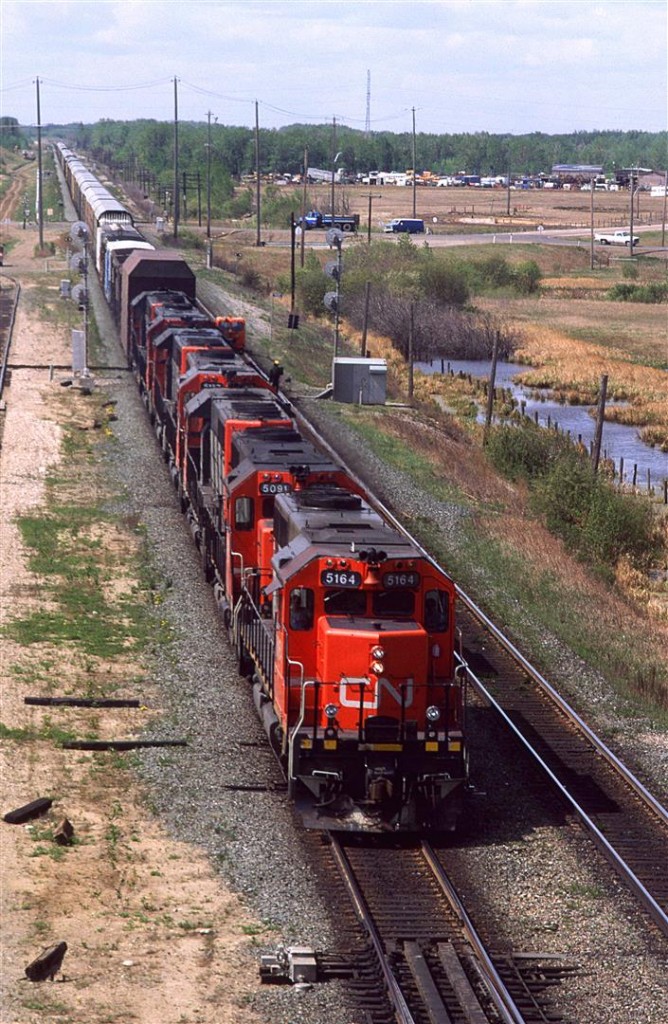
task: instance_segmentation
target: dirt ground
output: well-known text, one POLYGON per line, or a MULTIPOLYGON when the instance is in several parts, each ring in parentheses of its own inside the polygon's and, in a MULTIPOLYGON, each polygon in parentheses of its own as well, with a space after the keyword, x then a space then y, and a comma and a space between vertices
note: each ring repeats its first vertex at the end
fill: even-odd
MULTIPOLYGON (((1 1024, 134 1022, 145 1024, 185 1022, 251 1024, 259 1019, 246 1006, 259 984, 257 959, 252 947, 254 924, 234 895, 225 889, 202 852, 167 835, 151 813, 135 778, 114 755, 65 751, 47 737, 51 725, 85 733, 92 712, 25 706, 24 696, 38 694, 39 669, 49 662, 55 667, 52 694, 67 694, 80 666, 40 643, 21 648, 3 637, 0 659, 0 806, 2 815, 41 796, 54 799, 49 815, 24 826, 0 822, 1 1024), (24 967, 45 948, 64 939, 68 945, 62 972, 53 983, 33 984, 24 977, 24 967), (65 816, 74 823, 76 844, 70 848, 57 847, 51 837, 54 826, 65 816), (46 736, 29 739, 26 730, 46 736)), ((43 504, 46 474, 61 459, 59 412, 64 391, 49 373, 49 364, 67 365, 70 358, 68 332, 37 320, 20 302, 11 361, 15 365, 6 394, 0 462, 0 625, 32 608, 40 598, 39 582, 30 574, 15 517, 43 504)), ((45 267, 33 254, 37 233, 18 231, 16 247, 6 256, 3 274, 20 280, 26 297, 33 277, 45 267)), ((102 736, 132 736, 158 708, 158 695, 148 692, 154 710, 105 710, 100 726, 102 736)), ((119 664, 112 669, 132 678, 133 665, 119 664)), ((74 388, 66 398, 76 404, 74 388)), ((12 231, 4 224, 4 242, 12 231)))

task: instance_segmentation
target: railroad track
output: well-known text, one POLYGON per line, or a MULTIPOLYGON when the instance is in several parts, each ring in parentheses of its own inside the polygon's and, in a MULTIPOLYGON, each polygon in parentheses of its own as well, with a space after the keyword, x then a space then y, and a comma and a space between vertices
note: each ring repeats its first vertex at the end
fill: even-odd
POLYGON ((7 366, 16 311, 20 295, 20 285, 12 279, 1 275, 0 280, 0 399, 1 401, 6 384, 7 366))
POLYGON ((629 886, 660 931, 668 937, 668 811, 573 709, 470 600, 459 594, 464 608, 460 618, 469 678, 480 698, 498 714, 512 731, 526 752, 584 827, 597 847, 629 886))
POLYGON ((329 849, 340 880, 380 964, 380 974, 373 989, 373 976, 368 973, 364 985, 358 984, 356 995, 372 1024, 384 1024, 389 1020, 405 1024, 460 1024, 539 1024, 561 1020, 545 993, 573 970, 573 966, 538 955, 511 957, 486 950, 448 877, 440 855, 426 842, 409 845, 366 840, 361 844, 331 834, 329 849))
MULTIPOLYGON (((598 848, 629 887, 661 933, 668 937, 668 811, 512 643, 462 589, 458 587, 467 678, 480 699, 493 708, 515 735, 534 764, 540 768, 551 788, 550 800, 555 788, 598 848)), ((346 462, 300 410, 293 410, 302 428, 340 463, 346 462)), ((422 546, 380 499, 370 494, 371 502, 407 537, 424 551, 422 546)), ((360 478, 350 466, 345 467, 352 477, 360 478)))

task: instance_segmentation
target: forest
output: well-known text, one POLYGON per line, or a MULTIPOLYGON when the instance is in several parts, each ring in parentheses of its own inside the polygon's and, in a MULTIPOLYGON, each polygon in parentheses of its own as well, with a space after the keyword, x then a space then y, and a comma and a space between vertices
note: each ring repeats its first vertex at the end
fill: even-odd
MULTIPOLYGON (((340 154, 336 165, 350 175, 376 170, 404 171, 413 167, 413 144, 415 140, 416 170, 446 175, 461 172, 485 175, 549 173, 555 163, 580 163, 601 165, 606 173, 631 166, 665 170, 668 132, 614 131, 579 132, 562 135, 550 135, 539 132, 522 135, 479 133, 439 134, 413 133, 365 132, 334 124, 295 124, 276 129, 258 129, 261 174, 300 174, 308 150, 308 165, 330 169, 335 154, 340 154)), ((110 166, 134 165, 160 177, 173 166, 174 123, 151 120, 122 121, 102 120, 94 124, 47 125, 42 129, 45 137, 61 139, 110 166)), ((217 124, 181 122, 178 127, 180 167, 187 173, 203 172, 211 145, 211 173, 214 181, 227 176, 236 180, 255 171, 256 141, 254 129, 217 124)), ((3 146, 17 138, 16 120, 5 116, 2 120, 3 146)))

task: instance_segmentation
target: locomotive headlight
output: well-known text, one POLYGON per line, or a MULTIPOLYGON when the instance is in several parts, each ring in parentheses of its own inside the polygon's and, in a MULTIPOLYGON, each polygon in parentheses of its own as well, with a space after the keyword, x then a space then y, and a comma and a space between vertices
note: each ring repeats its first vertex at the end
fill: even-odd
POLYGON ((371 666, 371 671, 377 676, 381 676, 384 670, 384 666, 382 662, 378 661, 374 661, 371 666))
POLYGON ((380 646, 374 646, 371 651, 371 655, 374 660, 380 660, 384 658, 385 654, 384 649, 380 646))
POLYGON ((436 706, 432 705, 426 709, 426 716, 429 722, 436 723, 439 719, 441 715, 440 709, 436 706))
POLYGON ((335 718, 338 712, 338 706, 332 703, 330 703, 325 706, 324 711, 326 717, 331 720, 335 718))

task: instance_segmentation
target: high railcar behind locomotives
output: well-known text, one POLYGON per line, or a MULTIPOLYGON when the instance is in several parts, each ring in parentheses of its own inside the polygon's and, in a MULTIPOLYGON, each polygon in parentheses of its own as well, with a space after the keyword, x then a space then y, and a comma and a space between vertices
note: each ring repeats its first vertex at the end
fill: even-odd
POLYGON ((344 468, 303 436, 290 406, 245 354, 245 326, 242 318, 210 316, 197 302, 195 275, 175 253, 134 246, 120 264, 116 304, 123 348, 135 375, 227 629, 269 739, 286 772, 290 792, 309 827, 389 831, 453 828, 459 814, 468 773, 464 723, 465 683, 455 664, 455 589, 452 580, 373 508, 363 488, 344 468))

